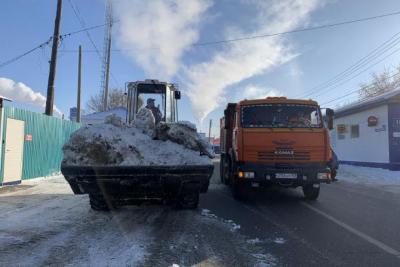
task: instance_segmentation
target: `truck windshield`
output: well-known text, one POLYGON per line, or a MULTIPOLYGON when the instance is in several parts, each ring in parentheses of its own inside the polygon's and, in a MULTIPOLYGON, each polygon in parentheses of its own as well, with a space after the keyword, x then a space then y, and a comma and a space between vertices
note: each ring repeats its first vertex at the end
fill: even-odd
POLYGON ((243 128, 314 128, 318 128, 322 127, 319 109, 317 106, 297 104, 259 104, 255 105, 251 105, 243 106, 241 110, 241 124, 243 128))

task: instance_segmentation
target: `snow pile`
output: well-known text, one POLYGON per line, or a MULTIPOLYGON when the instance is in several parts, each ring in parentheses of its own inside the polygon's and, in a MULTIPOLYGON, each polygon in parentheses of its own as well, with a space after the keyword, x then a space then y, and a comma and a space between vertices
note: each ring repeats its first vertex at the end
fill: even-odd
POLYGON ((63 163, 69 165, 118 165, 133 166, 142 165, 146 166, 153 165, 211 165, 212 152, 210 153, 208 144, 197 134, 196 130, 186 124, 174 123, 165 123, 155 126, 154 122, 154 118, 151 111, 143 109, 137 114, 137 119, 132 126, 128 126, 120 124, 114 120, 110 119, 108 124, 98 124, 85 126, 76 131, 71 137, 69 141, 63 148, 64 154, 64 158, 63 163))
POLYGON ((373 185, 393 185, 400 186, 400 171, 393 171, 385 169, 378 168, 364 167, 349 165, 341 164, 338 172, 337 179, 352 182, 373 185))

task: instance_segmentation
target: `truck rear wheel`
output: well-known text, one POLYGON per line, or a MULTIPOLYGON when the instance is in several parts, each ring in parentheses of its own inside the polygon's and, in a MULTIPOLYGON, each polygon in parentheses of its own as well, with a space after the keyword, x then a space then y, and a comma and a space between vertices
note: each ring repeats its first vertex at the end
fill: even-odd
POLYGON ((319 184, 308 184, 303 186, 303 192, 306 199, 311 200, 316 200, 318 198, 320 190, 320 188, 319 184))
POLYGON ((100 194, 89 194, 90 204, 91 208, 96 211, 109 211, 111 207, 109 207, 109 206, 104 198, 104 196, 100 194))

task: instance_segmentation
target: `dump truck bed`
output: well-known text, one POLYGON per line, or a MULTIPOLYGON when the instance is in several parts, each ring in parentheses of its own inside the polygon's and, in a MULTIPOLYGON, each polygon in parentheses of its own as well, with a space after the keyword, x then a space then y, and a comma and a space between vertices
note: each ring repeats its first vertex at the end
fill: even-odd
POLYGON ((191 192, 205 193, 208 189, 210 179, 212 175, 214 167, 213 165, 156 166, 70 166, 63 164, 61 167, 61 172, 70 185, 75 194, 106 195, 115 201, 121 203, 127 203, 137 200, 155 200, 170 199, 191 192))

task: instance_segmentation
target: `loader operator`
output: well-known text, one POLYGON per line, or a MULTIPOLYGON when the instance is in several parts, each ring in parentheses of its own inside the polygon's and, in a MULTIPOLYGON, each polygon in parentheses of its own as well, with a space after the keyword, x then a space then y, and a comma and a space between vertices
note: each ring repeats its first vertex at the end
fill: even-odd
POLYGON ((151 98, 148 98, 146 108, 151 110, 155 119, 155 123, 157 124, 161 121, 162 117, 162 114, 159 108, 155 106, 155 99, 151 98))

